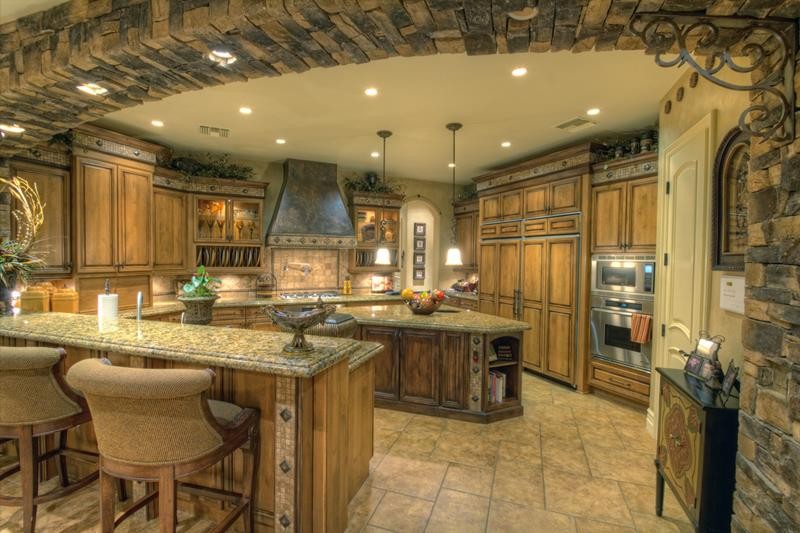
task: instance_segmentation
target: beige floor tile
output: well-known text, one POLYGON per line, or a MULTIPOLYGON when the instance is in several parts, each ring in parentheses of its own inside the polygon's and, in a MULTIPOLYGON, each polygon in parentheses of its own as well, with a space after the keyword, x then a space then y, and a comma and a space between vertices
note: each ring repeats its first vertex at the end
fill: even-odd
POLYGON ((647 514, 633 513, 633 518, 637 531, 644 533, 693 533, 694 529, 688 522, 677 521, 667 518, 660 518, 652 514, 647 514))
POLYGON ((446 419, 444 429, 446 432, 462 434, 473 435, 482 434, 485 430, 486 426, 483 424, 451 419, 446 419))
POLYGON ((428 458, 435 448, 438 439, 440 434, 437 432, 433 433, 425 432, 409 432, 403 431, 391 447, 388 453, 390 455, 400 455, 413 458, 428 458))
POLYGON ((370 475, 376 469, 384 458, 385 454, 375 452, 370 460, 369 469, 370 475))
POLYGON ((632 519, 627 507, 622 493, 617 483, 612 480, 591 478, 548 468, 545 462, 544 477, 546 508, 549 510, 621 525, 628 527, 632 525, 632 519))
POLYGON ((502 440, 515 442, 528 445, 538 445, 540 437, 540 430, 539 423, 528 420, 525 416, 505 421, 489 424, 485 431, 485 435, 491 440, 501 441, 502 440))
POLYGON ((400 533, 414 533, 424 531, 431 513, 433 502, 392 492, 387 492, 370 519, 369 524, 381 528, 400 533))
POLYGON ((489 499, 487 498, 452 490, 442 489, 434 506, 426 531, 432 533, 481 533, 485 531, 488 515, 489 499))
POLYGON ((606 523, 584 518, 576 518, 577 533, 635 533, 635 529, 631 527, 625 527, 613 524, 606 523))
POLYGON ((482 467, 491 467, 496 464, 498 443, 483 439, 478 436, 471 437, 467 435, 446 431, 439 437, 435 449, 431 455, 431 459, 482 467))
POLYGON ((540 424, 540 431, 543 442, 548 439, 553 440, 563 440, 576 442, 580 442, 580 436, 577 425, 573 422, 553 422, 545 421, 540 424))
POLYGON ((585 445, 590 444, 607 447, 616 447, 620 449, 624 447, 624 443, 613 426, 607 423, 599 422, 588 422, 578 421, 578 429, 581 439, 585 445))
POLYGON ((375 415, 374 423, 376 428, 380 427, 381 428, 396 431, 400 431, 404 429, 414 415, 410 413, 385 409, 378 408, 374 409, 375 415))
POLYGON ((348 507, 348 532, 358 532, 366 525, 386 492, 385 490, 376 488, 369 483, 365 483, 351 501, 348 507))
POLYGON ((400 435, 400 431, 379 427, 376 425, 374 429, 374 452, 384 454, 388 452, 400 435))
POLYGON ((540 509, 527 507, 504 501, 492 500, 490 507, 487 533, 569 533, 575 531, 574 519, 566 515, 547 511, 540 509))
POLYGON ((493 500, 500 500, 530 507, 544 508, 544 487, 541 469, 540 467, 517 465, 510 463, 500 463, 495 475, 492 493, 493 500))
POLYGON ((517 442, 512 442, 503 440, 499 442, 498 451, 498 461, 508 461, 536 465, 541 465, 542 461, 542 452, 538 438, 530 444, 521 444, 517 442))
MULTIPOLYGON (((655 481, 649 486, 645 486, 636 484, 621 482, 619 484, 624 496, 629 509, 634 513, 645 514, 655 514, 655 481)), ((663 517, 678 521, 690 522, 688 518, 669 487, 665 485, 663 512, 663 517)))
POLYGON ((439 462, 418 460, 391 455, 387 455, 369 479, 373 486, 411 496, 430 500, 434 500, 444 477, 447 467, 447 463, 439 462))
POLYGON ((477 495, 487 497, 491 495, 494 472, 491 468, 483 468, 475 467, 453 463, 449 465, 442 486, 444 488, 452 489, 477 495))
POLYGON ((447 420, 443 418, 423 415, 414 415, 403 430, 407 432, 421 432, 438 433, 444 430, 447 420))
POLYGON ((586 444, 585 449, 592 475, 598 478, 604 478, 646 485, 652 485, 655 481, 655 468, 652 454, 645 452, 641 452, 618 447, 610 448, 592 444, 586 444))
POLYGON ((656 444, 654 439, 647 431, 644 420, 641 424, 617 423, 613 424, 617 433, 620 437, 626 449, 640 451, 655 453, 656 444))
POLYGON ((390 530, 389 530, 370 525, 368 525, 360 531, 364 533, 384 533, 392 531, 390 530))
POLYGON ((556 439, 543 439, 542 448, 542 464, 548 468, 554 469, 579 475, 590 475, 589 467, 581 440, 574 441, 576 442, 556 439))

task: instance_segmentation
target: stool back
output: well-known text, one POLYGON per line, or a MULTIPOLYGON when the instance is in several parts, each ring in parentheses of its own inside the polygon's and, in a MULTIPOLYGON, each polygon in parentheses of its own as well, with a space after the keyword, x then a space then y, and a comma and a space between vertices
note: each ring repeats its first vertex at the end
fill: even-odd
POLYGON ((223 443, 219 427, 210 414, 206 394, 212 383, 213 375, 210 371, 183 369, 143 369, 112 366, 107 359, 86 359, 72 366, 67 375, 68 383, 85 395, 91 412, 99 451, 103 457, 137 465, 172 464, 191 461, 219 448, 223 443))
POLYGON ((36 347, 0 347, 0 425, 13 426, 42 424, 81 413, 82 409, 74 392, 69 390, 63 380, 61 364, 66 352, 58 348, 36 347))

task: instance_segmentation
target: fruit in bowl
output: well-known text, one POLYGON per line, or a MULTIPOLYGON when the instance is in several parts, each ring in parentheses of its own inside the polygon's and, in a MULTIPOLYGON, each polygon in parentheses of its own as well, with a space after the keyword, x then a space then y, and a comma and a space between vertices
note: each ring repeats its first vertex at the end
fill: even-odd
POLYGON ((441 305, 445 298, 445 294, 442 290, 424 291, 420 293, 415 293, 411 288, 405 288, 400 295, 402 300, 414 314, 429 315, 436 311, 441 305))

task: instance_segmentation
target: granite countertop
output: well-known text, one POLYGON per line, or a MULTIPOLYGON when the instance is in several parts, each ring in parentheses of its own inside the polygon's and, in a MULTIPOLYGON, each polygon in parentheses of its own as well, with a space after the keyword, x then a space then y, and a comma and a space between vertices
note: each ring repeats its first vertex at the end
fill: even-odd
MULTIPOLYGON (((221 298, 214 303, 214 308, 225 308, 256 307, 270 305, 298 305, 315 303, 318 301, 311 298, 290 300, 278 298, 254 298, 250 299, 236 298, 221 298)), ((391 301, 400 301, 400 297, 396 295, 374 294, 364 295, 343 295, 322 298, 324 302, 336 304, 384 302, 391 301)), ((142 318, 149 318, 179 313, 185 311, 183 304, 178 301, 159 303, 142 309, 142 318)), ((120 312, 120 318, 136 318, 136 311, 120 312)))
POLYGON ((443 306, 437 311, 431 315, 415 315, 404 305, 374 305, 349 307, 342 312, 353 315, 359 325, 375 325, 393 327, 405 327, 410 328, 488 334, 515 333, 530 329, 530 325, 524 322, 467 310, 463 310, 448 306, 443 306))
POLYGON ((465 292, 457 291, 453 289, 448 289, 444 291, 448 297, 452 297, 470 300, 475 301, 479 300, 477 294, 470 292, 465 292))
POLYGON ((123 319, 100 322, 96 316, 61 313, 39 313, 0 318, 0 336, 17 338, 68 346, 183 362, 187 363, 251 371, 293 377, 312 377, 345 358, 349 359, 349 367, 354 368, 382 350, 382 344, 327 337, 308 336, 315 347, 313 351, 300 355, 283 354, 282 347, 292 339, 292 334, 238 329, 234 331, 225 328, 123 319))

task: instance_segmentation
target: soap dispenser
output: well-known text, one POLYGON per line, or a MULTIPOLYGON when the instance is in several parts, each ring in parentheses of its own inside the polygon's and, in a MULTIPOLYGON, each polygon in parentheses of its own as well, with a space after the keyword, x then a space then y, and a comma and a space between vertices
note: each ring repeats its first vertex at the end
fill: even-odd
POLYGON ((118 294, 112 294, 110 280, 106 279, 104 283, 104 294, 98 295, 98 303, 97 307, 99 319, 116 319, 118 316, 118 294))

